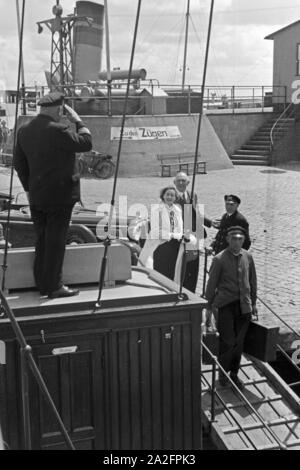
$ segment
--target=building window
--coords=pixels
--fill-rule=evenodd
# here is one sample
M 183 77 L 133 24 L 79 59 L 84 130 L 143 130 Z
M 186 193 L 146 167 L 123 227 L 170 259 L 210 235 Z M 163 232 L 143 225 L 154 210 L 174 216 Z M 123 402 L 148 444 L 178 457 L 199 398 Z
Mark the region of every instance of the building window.
M 298 43 L 297 46 L 297 75 L 299 75 L 300 77 L 300 43 Z

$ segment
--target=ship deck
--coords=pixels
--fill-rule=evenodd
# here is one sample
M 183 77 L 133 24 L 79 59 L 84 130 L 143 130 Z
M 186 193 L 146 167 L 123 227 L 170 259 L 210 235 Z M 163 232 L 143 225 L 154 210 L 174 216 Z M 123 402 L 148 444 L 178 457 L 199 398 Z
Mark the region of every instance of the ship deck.
M 175 284 L 159 274 L 160 273 L 150 272 L 141 268 L 132 268 L 132 278 L 124 282 L 120 282 L 113 285 L 104 287 L 101 294 L 100 306 L 96 306 L 99 288 L 98 284 L 87 284 L 79 286 L 79 294 L 75 296 L 62 298 L 50 299 L 46 296 L 41 296 L 38 291 L 32 289 L 11 291 L 7 294 L 6 298 L 10 307 L 14 312 L 17 317 L 22 316 L 45 314 L 53 312 L 59 315 L 68 312 L 73 312 L 80 311 L 84 314 L 93 311 L 100 314 L 102 309 L 120 307 L 129 308 L 136 305 L 145 306 L 159 303 L 170 302 L 178 303 L 178 291 Z M 185 290 L 184 291 L 184 297 L 185 301 L 192 300 L 204 304 L 204 300 Z

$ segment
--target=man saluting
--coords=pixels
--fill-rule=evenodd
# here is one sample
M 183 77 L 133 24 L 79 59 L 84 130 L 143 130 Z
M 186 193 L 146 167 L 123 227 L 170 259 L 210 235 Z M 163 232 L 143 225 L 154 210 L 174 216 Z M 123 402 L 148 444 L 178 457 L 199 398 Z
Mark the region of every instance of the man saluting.
M 41 112 L 29 122 L 20 128 L 17 135 L 17 140 L 14 157 L 14 164 L 20 180 L 29 199 L 31 214 L 37 239 L 35 252 L 34 273 L 36 285 L 41 294 L 52 298 L 76 295 L 79 291 L 63 285 L 62 278 L 62 270 L 67 233 L 74 204 L 80 200 L 80 183 L 79 178 L 74 171 L 76 152 L 85 152 L 92 149 L 92 141 L 90 132 L 85 126 L 76 112 L 70 107 L 63 104 L 64 94 L 57 92 L 53 92 L 41 98 L 38 103 Z M 59 122 L 65 107 L 67 120 L 76 125 L 76 132 L 66 125 Z

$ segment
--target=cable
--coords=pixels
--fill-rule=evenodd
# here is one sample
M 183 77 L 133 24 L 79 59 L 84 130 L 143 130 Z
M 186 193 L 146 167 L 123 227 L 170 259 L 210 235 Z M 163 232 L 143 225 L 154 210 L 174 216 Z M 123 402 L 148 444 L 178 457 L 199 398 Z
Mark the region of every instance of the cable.
M 195 181 L 197 164 L 199 148 L 201 128 L 202 119 L 203 111 L 204 95 L 206 79 L 208 60 L 210 42 L 212 25 L 213 14 L 214 8 L 214 0 L 211 0 L 211 4 L 207 37 L 205 58 L 204 65 L 203 78 L 201 92 L 200 106 L 197 132 L 195 153 L 193 174 L 191 194 L 190 198 L 191 202 L 191 207 L 193 207 L 194 197 Z M 185 269 L 186 259 L 186 243 L 187 242 L 183 241 L 184 245 L 184 251 L 182 265 L 182 274 L 180 282 L 180 288 L 178 296 L 180 300 L 182 297 L 182 290 L 183 286 Z
M 131 72 L 132 74 L 134 55 L 135 51 L 137 34 L 142 0 L 138 0 L 138 5 L 137 9 L 135 26 L 131 53 L 128 79 L 123 111 L 120 135 L 117 157 L 114 179 L 112 195 L 108 220 L 108 234 L 107 238 L 104 243 L 104 254 L 101 263 L 98 297 L 95 305 L 94 310 L 100 307 L 100 301 L 103 287 L 106 269 L 107 261 L 107 257 L 108 247 L 112 244 L 109 236 L 111 229 L 112 220 L 115 204 L 115 200 L 116 188 L 118 176 L 120 161 L 124 130 L 125 123 L 127 111 L 127 107 L 129 96 L 130 86 Z
M 15 120 L 15 124 L 13 142 L 13 155 L 11 167 L 10 181 L 9 192 L 9 200 L 7 217 L 5 231 L 5 244 L 3 260 L 2 268 L 3 272 L 2 283 L 2 290 L 5 291 L 5 283 L 7 267 L 8 243 L 8 238 L 10 221 L 11 213 L 11 204 L 13 187 L 14 169 L 14 156 L 16 144 L 17 130 L 17 124 L 19 105 L 20 100 L 21 76 L 22 72 L 23 50 L 24 19 L 25 15 L 25 0 L 22 0 L 22 4 L 21 25 L 20 29 L 19 50 L 18 76 L 17 81 L 17 94 L 16 99 Z
M 46 401 L 49 405 L 54 415 L 67 446 L 70 450 L 75 450 L 73 444 L 58 412 L 32 354 L 32 348 L 28 345 L 21 329 L 4 295 L 3 291 L 5 284 L 5 275 L 7 267 L 8 236 L 8 230 L 10 221 L 11 203 L 11 198 L 12 194 L 14 162 L 12 161 L 10 188 L 10 197 L 8 211 L 4 257 L 2 268 L 3 268 L 2 290 L 0 288 L 0 297 L 1 313 L 4 311 L 8 317 L 21 349 L 21 386 L 22 408 L 24 435 L 24 442 L 27 450 L 31 450 L 31 436 L 29 409 L 29 396 L 28 387 L 27 362 L 36 381 Z M 17 85 L 17 96 L 15 122 L 14 141 L 13 149 L 15 150 L 16 142 L 16 134 L 20 86 L 20 82 L 22 62 L 24 24 L 25 10 L 25 0 L 22 1 L 22 16 L 20 32 L 18 80 Z
M 170 68 L 170 74 L 169 76 L 170 78 L 172 73 L 173 73 L 173 79 L 173 83 L 176 83 L 176 78 L 178 70 L 179 54 L 183 38 L 184 24 L 184 19 L 185 18 L 181 19 L 181 30 L 178 38 L 177 47 L 177 51 L 175 56 L 174 63 L 173 72 L 172 71 L 172 68 Z M 172 81 L 172 77 L 168 80 L 171 82 Z

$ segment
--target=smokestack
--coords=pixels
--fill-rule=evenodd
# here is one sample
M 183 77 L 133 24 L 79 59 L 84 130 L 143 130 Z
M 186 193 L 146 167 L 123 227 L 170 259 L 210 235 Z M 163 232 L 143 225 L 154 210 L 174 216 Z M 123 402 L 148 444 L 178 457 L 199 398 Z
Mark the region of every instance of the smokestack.
M 103 32 L 104 6 L 91 1 L 76 1 L 76 10 L 77 16 L 85 16 L 93 19 L 93 23 L 90 27 L 85 21 L 77 21 L 74 26 L 74 74 L 76 83 L 81 83 L 86 82 L 89 80 L 97 80 L 99 71 L 101 68 L 101 64 L 103 44 Z

